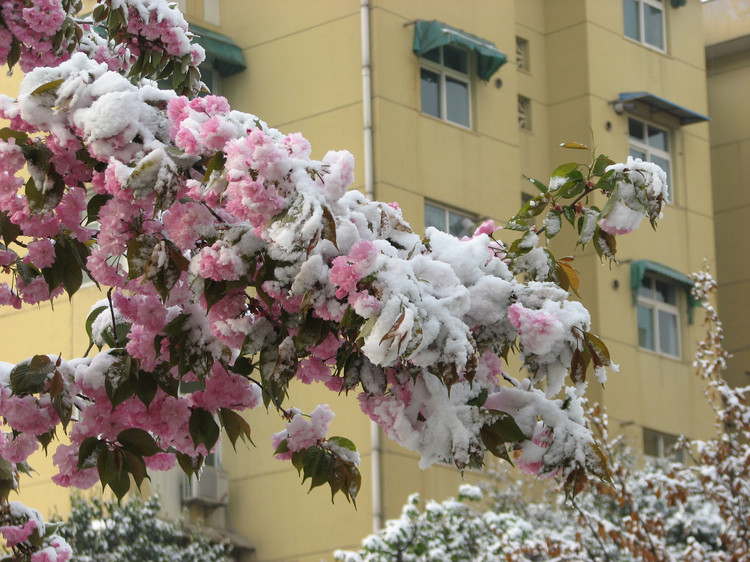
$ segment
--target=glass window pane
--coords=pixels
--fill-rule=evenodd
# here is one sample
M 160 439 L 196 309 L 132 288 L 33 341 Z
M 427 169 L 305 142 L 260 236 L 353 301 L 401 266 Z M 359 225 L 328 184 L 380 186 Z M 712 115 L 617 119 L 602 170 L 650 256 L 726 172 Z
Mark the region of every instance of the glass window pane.
M 660 457 L 662 452 L 661 447 L 661 438 L 660 434 L 651 430 L 645 429 L 643 430 L 644 450 L 644 454 L 653 457 Z
M 469 95 L 468 84 L 446 76 L 446 97 L 447 113 L 446 118 L 450 121 L 469 127 Z
M 648 142 L 649 146 L 668 152 L 669 148 L 668 134 L 667 131 L 648 125 Z
M 669 160 L 652 155 L 651 156 L 650 160 L 655 164 L 659 166 L 666 172 L 667 176 L 667 181 L 671 186 L 670 168 L 670 164 Z
M 440 101 L 439 74 L 423 68 L 421 70 L 421 108 L 422 112 L 436 117 L 440 117 Z
M 671 313 L 665 311 L 659 310 L 658 315 L 659 336 L 660 352 L 667 354 L 677 356 L 678 354 L 677 327 L 677 316 Z
M 653 318 L 653 310 L 649 308 L 640 305 L 637 307 L 638 329 L 639 346 L 646 349 L 655 350 L 654 341 Z
M 638 295 L 643 297 L 653 299 L 653 286 L 652 277 L 644 276 L 641 282 L 641 286 L 640 286 L 638 291 Z
M 425 228 L 432 226 L 442 231 L 447 231 L 446 216 L 446 210 L 442 208 L 425 202 L 424 206 L 425 224 Z
M 646 153 L 643 151 L 631 147 L 628 154 L 634 158 L 638 158 L 644 161 L 646 161 L 647 160 Z
M 645 132 L 644 123 L 640 121 L 633 119 L 628 119 L 629 129 L 629 136 L 634 139 L 641 141 L 645 141 Z
M 459 213 L 449 212 L 449 233 L 457 237 L 470 236 L 475 229 L 475 223 L 468 217 Z
M 443 51 L 444 59 L 444 65 L 448 68 L 452 69 L 465 74 L 468 74 L 469 66 L 469 54 L 467 51 L 451 46 L 445 46 Z
M 663 302 L 675 305 L 677 304 L 677 295 L 676 286 L 672 283 L 656 280 L 656 297 L 659 302 Z
M 663 11 L 660 9 L 650 5 L 646 4 L 643 6 L 644 10 L 645 42 L 648 44 L 660 49 L 664 49 L 663 26 Z
M 420 56 L 425 59 L 435 62 L 439 64 L 440 62 L 440 49 L 439 47 L 426 52 Z
M 624 18 L 624 31 L 626 36 L 636 40 L 640 40 L 639 26 L 638 1 L 636 0 L 623 0 Z

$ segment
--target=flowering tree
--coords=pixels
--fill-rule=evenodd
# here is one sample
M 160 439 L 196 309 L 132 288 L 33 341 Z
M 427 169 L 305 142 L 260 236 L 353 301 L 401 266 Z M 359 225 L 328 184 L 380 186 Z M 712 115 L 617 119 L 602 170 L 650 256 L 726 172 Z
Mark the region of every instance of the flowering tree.
M 598 406 L 589 411 L 586 419 L 605 445 L 611 477 L 608 481 L 593 481 L 575 497 L 561 503 L 559 494 L 547 495 L 542 502 L 529 501 L 520 482 L 508 487 L 502 475 L 499 487 L 490 490 L 487 510 L 480 510 L 463 501 L 449 500 L 439 503 L 430 500 L 420 512 L 418 495 L 410 497 L 399 519 L 388 521 L 384 529 L 364 539 L 361 551 L 337 551 L 335 557 L 346 562 L 401 560 L 558 560 L 648 561 L 733 562 L 749 559 L 750 537 L 748 530 L 748 507 L 750 503 L 750 412 L 746 399 L 750 387 L 732 388 L 721 378 L 728 356 L 722 345 L 723 329 L 709 297 L 717 286 L 707 270 L 694 276 L 693 297 L 704 306 L 706 335 L 699 344 L 694 364 L 698 376 L 707 382 L 707 399 L 714 408 L 718 437 L 707 441 L 682 441 L 679 445 L 691 454 L 693 463 L 650 463 L 640 469 L 619 436 L 610 440 L 607 417 Z M 459 490 L 459 500 L 482 500 L 481 489 L 464 485 Z
M 600 155 L 587 164 L 568 163 L 554 170 L 549 185 L 532 179 L 541 192 L 507 224 L 524 235 L 507 247 L 494 237 L 495 225 L 485 222 L 470 239 L 459 240 L 431 228 L 423 237 L 410 230 L 397 205 L 373 202 L 352 190 L 353 160 L 348 152 L 328 152 L 321 161 L 310 160 L 311 145 L 299 134 L 283 135 L 252 115 L 231 110 L 225 98 L 199 96 L 202 49 L 192 43 L 184 17 L 163 0 L 102 0 L 88 19 L 77 17 L 80 3 L 73 0 L 4 0 L 0 5 L 1 60 L 26 72 L 17 99 L 0 96 L 0 115 L 11 123 L 0 131 L 0 264 L 8 275 L 0 287 L 0 305 L 18 307 L 76 293 L 86 273 L 107 295 L 90 314 L 85 326 L 98 353 L 79 359 L 40 354 L 16 365 L 0 364 L 0 410 L 11 431 L 2 435 L 0 473 L 5 498 L 29 454 L 40 445 L 48 448 L 60 425 L 70 438 L 54 451 L 58 485 L 87 487 L 99 481 L 120 497 L 147 477 L 147 469 L 168 469 L 176 460 L 187 474 L 196 474 L 224 428 L 231 443 L 249 438 L 250 428 L 238 412 L 261 405 L 276 409 L 288 423 L 273 439 L 278 459 L 290 459 L 305 478 L 354 500 L 360 485 L 356 447 L 347 438 L 325 436 L 333 413 L 324 405 L 307 415 L 287 404 L 289 381 L 320 382 L 334 392 L 355 392 L 362 410 L 399 444 L 422 453 L 421 467 L 447 459 L 462 468 L 481 465 L 486 452 L 508 459 L 507 442 L 520 451 L 519 466 L 542 475 L 561 472 L 570 491 L 578 490 L 588 471 L 606 476 L 603 458 L 584 422 L 581 404 L 589 364 L 600 382 L 611 363 L 606 346 L 589 329 L 589 316 L 582 304 L 567 299 L 579 282 L 569 258 L 557 260 L 544 245 L 567 221 L 578 230 L 579 244 L 592 244 L 604 259 L 614 259 L 615 235 L 630 232 L 647 216 L 654 224 L 669 196 L 664 171 L 638 159 L 617 165 Z M 517 379 L 502 373 L 501 360 L 511 350 L 519 350 L 528 377 Z M 4 519 L 15 528 L 31 519 L 15 516 L 5 503 Z M 609 197 L 602 209 L 590 203 L 595 192 Z M 158 89 L 156 81 L 169 78 L 174 91 Z M 530 219 L 544 214 L 544 228 L 532 228 Z M 181 382 L 197 383 L 198 390 L 180 392 Z

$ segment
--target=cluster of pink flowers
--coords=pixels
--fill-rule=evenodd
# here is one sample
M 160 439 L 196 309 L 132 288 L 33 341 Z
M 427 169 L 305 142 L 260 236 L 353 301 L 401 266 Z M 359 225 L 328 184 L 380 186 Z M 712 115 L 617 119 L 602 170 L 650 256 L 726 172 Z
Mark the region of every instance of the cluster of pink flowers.
M 316 445 L 324 441 L 331 421 L 335 415 L 325 403 L 316 407 L 309 416 L 309 421 L 301 411 L 294 409 L 292 413 L 292 418 L 287 424 L 286 429 L 271 436 L 273 447 L 277 448 L 285 440 L 289 452 L 279 453 L 275 457 L 281 460 L 289 460 L 293 453 Z
M 212 96 L 190 100 L 145 84 L 140 88 L 111 68 L 123 68 L 79 51 L 53 68 L 36 68 L 27 73 L 17 102 L 0 96 L 0 113 L 20 134 L 0 143 L 0 209 L 29 241 L 23 250 L 0 250 L 0 266 L 13 276 L 12 284 L 0 283 L 0 304 L 16 306 L 50 300 L 62 292 L 65 281 L 48 287 L 90 251 L 85 269 L 97 283 L 114 291 L 90 321 L 93 344 L 117 346 L 86 359 L 62 361 L 57 367 L 68 404 L 77 414 L 68 444 L 58 446 L 52 458 L 59 469 L 57 484 L 90 487 L 98 478 L 96 467 L 78 469 L 80 445 L 91 436 L 113 449 L 121 432 L 134 427 L 149 432 L 160 448 L 196 457 L 210 453 L 205 443 L 193 443 L 190 422 L 254 408 L 275 390 L 274 403 L 280 399 L 290 378 L 320 383 L 335 392 L 361 387 L 359 405 L 393 440 L 422 454 L 422 467 L 450 459 L 463 468 L 483 459 L 486 433 L 510 415 L 524 436 L 520 464 L 532 471 L 542 466 L 580 466 L 593 439 L 584 426 L 581 405 L 582 386 L 564 386 L 579 334 L 589 329 L 589 313 L 539 271 L 549 264 L 540 247 L 512 265 L 489 220 L 463 241 L 431 228 L 424 238 L 411 230 L 397 205 L 373 202 L 354 189 L 354 159 L 347 151 L 328 152 L 321 161 L 312 160 L 310 144 L 299 134 L 283 135 L 254 116 L 232 111 L 224 98 Z M 46 433 L 60 421 L 47 389 L 10 396 L 9 366 L 0 363 L 0 411 L 19 436 L 0 439 L 0 455 L 20 463 L 34 450 L 34 436 Z M 119 0 L 127 13 L 127 31 L 138 38 L 123 47 L 122 60 L 139 52 L 144 40 L 160 42 L 165 54 L 200 59 L 199 49 L 190 46 L 183 18 L 163 1 Z M 281 458 L 324 443 L 333 412 L 321 405 L 308 417 L 283 405 L 288 424 L 271 439 Z M 667 199 L 658 171 L 630 161 L 618 181 L 648 193 L 654 202 Z M 135 394 L 116 401 L 111 390 L 129 376 L 160 381 L 147 401 Z M 519 341 L 529 378 L 519 382 L 503 374 L 500 356 Z M 30 164 L 29 193 L 41 191 L 35 202 L 23 195 L 25 155 L 25 151 L 43 150 L 50 166 Z M 174 463 L 174 454 L 159 453 L 144 460 L 150 469 L 167 469 Z M 96 196 L 98 224 L 85 228 L 87 189 Z M 249 357 L 258 357 L 266 394 L 248 378 Z M 181 394 L 167 383 L 198 383 L 201 389 Z M 637 210 L 629 199 L 623 202 L 642 216 L 656 211 L 650 204 Z M 0 0 L 1 10 L 27 5 L 15 0 Z M 536 280 L 521 283 L 514 274 L 526 271 Z M 563 388 L 567 399 L 565 407 L 555 397 Z M 615 213 L 602 219 L 623 226 Z M 52 557 L 50 549 L 39 551 L 40 560 Z
M 0 10 L 9 33 L 16 37 L 21 43 L 21 55 L 19 63 L 24 72 L 40 66 L 54 66 L 67 58 L 67 40 L 63 40 L 57 52 L 49 38 L 58 32 L 67 15 L 61 6 L 59 0 L 36 0 L 30 4 L 20 0 L 3 0 L 0 4 Z M 7 60 L 8 52 L 1 52 L 0 63 L 4 64 Z M 10 48 L 10 37 L 6 36 L 9 41 L 1 43 Z

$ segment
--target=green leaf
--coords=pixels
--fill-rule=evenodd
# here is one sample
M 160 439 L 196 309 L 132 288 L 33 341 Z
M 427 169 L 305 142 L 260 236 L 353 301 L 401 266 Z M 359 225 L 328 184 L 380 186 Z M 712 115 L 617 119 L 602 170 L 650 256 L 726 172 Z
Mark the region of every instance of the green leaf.
M 592 168 L 591 173 L 595 176 L 602 176 L 605 172 L 606 168 L 611 165 L 616 163 L 610 159 L 606 155 L 600 154 L 596 159 Z
M 489 411 L 498 416 L 498 419 L 491 424 L 489 424 L 490 429 L 496 433 L 504 442 L 519 442 L 527 439 L 527 437 L 517 424 L 513 416 L 505 412 L 494 410 Z
M 137 455 L 128 450 L 123 449 L 122 454 L 125 460 L 124 465 L 129 473 L 132 475 L 138 489 L 140 490 L 143 480 L 148 477 L 146 466 L 142 456 Z
M 146 407 L 148 409 L 156 394 L 159 387 L 157 382 L 152 374 L 141 370 L 138 374 L 138 380 L 135 392 L 136 395 Z
M 226 408 L 221 408 L 219 412 L 220 419 L 234 449 L 236 450 L 236 442 L 239 437 L 245 442 L 246 437 L 252 444 L 251 435 L 251 429 L 248 423 L 242 416 L 231 410 Z
M 562 214 L 571 225 L 574 225 L 575 221 L 575 211 L 572 207 L 568 206 L 564 206 L 562 209 Z
M 128 355 L 120 355 L 108 368 L 105 372 L 105 389 L 112 405 L 112 409 L 132 396 L 135 392 L 137 384 L 136 377 L 133 376 L 133 371 L 137 369 L 137 361 L 135 361 Z
M 2 236 L 3 241 L 6 246 L 15 241 L 21 234 L 21 228 L 10 220 L 7 211 L 2 211 L 0 214 L 0 236 Z
M 334 454 L 331 477 L 329 482 L 331 489 L 333 502 L 336 493 L 340 491 L 344 494 L 348 501 L 350 500 L 356 507 L 356 498 L 361 487 L 361 476 L 359 470 L 353 463 L 345 461 Z
M 213 172 L 223 170 L 226 163 L 226 157 L 222 151 L 217 151 L 209 161 L 206 166 L 206 171 L 203 178 L 203 183 L 208 182 Z
M 93 325 L 96 320 L 101 313 L 107 310 L 108 307 L 104 306 L 100 306 L 93 309 L 89 314 L 86 321 L 85 326 L 86 332 L 89 338 L 89 342 L 93 344 Z
M 289 452 L 288 443 L 286 439 L 283 439 L 279 444 L 274 452 L 274 456 L 275 455 L 281 454 Z
M 99 220 L 99 214 L 103 206 L 115 196 L 108 194 L 103 194 L 97 193 L 90 198 L 87 207 L 86 225 L 88 225 Z
M 55 90 L 66 80 L 62 78 L 41 85 L 31 92 L 31 95 L 38 95 L 48 91 Z
M 331 481 L 333 473 L 333 461 L 332 454 L 318 446 L 313 446 L 304 450 L 302 462 L 303 472 L 303 484 L 309 477 L 311 481 L 309 492 L 315 488 Z
M 488 395 L 488 390 L 485 388 L 483 388 L 478 396 L 468 401 L 467 404 L 468 405 L 479 407 L 483 406 L 487 399 Z
M 10 376 L 10 384 L 13 394 L 32 394 L 42 392 L 44 389 L 49 375 L 55 371 L 56 367 L 55 363 L 47 355 L 37 355 L 29 360 L 24 361 L 15 366 L 11 371 Z
M 548 191 L 548 187 L 545 184 L 538 180 L 529 177 L 524 175 L 523 177 L 531 183 L 536 187 L 543 193 L 545 193 Z
M 201 444 L 205 445 L 207 451 L 211 451 L 218 440 L 220 433 L 220 429 L 214 419 L 213 415 L 205 409 L 195 407 L 192 411 L 189 422 L 189 429 L 190 435 L 196 448 Z
M 578 168 L 579 164 L 574 162 L 569 162 L 571 163 L 566 163 L 559 166 L 552 172 L 551 177 L 567 177 L 569 173 Z
M 205 458 L 201 455 L 194 457 L 192 457 L 176 450 L 175 455 L 179 465 L 187 476 L 191 477 L 199 472 Z
M 79 448 L 77 468 L 79 470 L 97 467 L 98 459 L 102 451 L 107 449 L 105 443 L 101 441 L 97 438 L 92 436 L 84 439 Z
M 328 437 L 327 441 L 333 443 L 339 447 L 343 448 L 350 451 L 356 452 L 357 448 L 353 442 L 347 438 L 340 436 L 332 436 Z
M 120 432 L 117 437 L 117 441 L 126 449 L 140 456 L 151 456 L 163 451 L 158 445 L 153 437 L 145 430 L 137 428 L 129 428 Z
M 12 138 L 17 139 L 15 140 L 26 142 L 28 139 L 28 134 L 24 132 L 20 131 L 7 127 L 2 127 L 4 128 L 0 128 L 0 139 L 6 141 Z

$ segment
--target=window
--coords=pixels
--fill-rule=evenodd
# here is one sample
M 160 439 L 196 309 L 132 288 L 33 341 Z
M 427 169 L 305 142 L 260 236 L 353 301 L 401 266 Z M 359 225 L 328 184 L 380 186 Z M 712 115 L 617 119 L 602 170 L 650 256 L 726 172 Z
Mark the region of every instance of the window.
M 678 300 L 678 286 L 672 282 L 646 274 L 642 279 L 637 295 L 637 314 L 639 347 L 674 357 L 680 357 L 680 340 Z
M 673 435 L 662 433 L 651 429 L 643 428 L 644 454 L 657 459 L 667 459 L 683 463 L 686 463 L 686 454 L 684 448 L 678 451 L 674 451 L 678 441 L 678 437 Z
M 650 161 L 660 166 L 667 174 L 668 183 L 672 185 L 671 176 L 670 135 L 668 131 L 634 118 L 628 118 L 630 147 L 629 154 L 635 158 L 639 158 L 644 161 Z
M 529 52 L 529 41 L 520 37 L 516 37 L 516 55 L 517 69 L 527 71 L 531 71 Z
M 527 130 L 531 130 L 531 101 L 529 98 L 519 95 L 518 98 L 518 116 L 519 128 Z
M 636 41 L 663 51 L 665 47 L 665 27 L 664 6 L 662 0 L 623 0 L 624 24 L 624 32 L 626 36 Z
M 470 236 L 473 234 L 476 228 L 476 219 L 467 214 L 456 211 L 433 203 L 425 202 L 424 206 L 425 228 L 432 226 L 442 231 L 447 232 L 457 237 Z
M 470 55 L 467 50 L 451 45 L 445 45 L 426 52 L 421 56 L 421 108 L 422 112 L 447 121 L 467 127 L 471 127 L 470 88 L 470 80 L 469 69 Z

